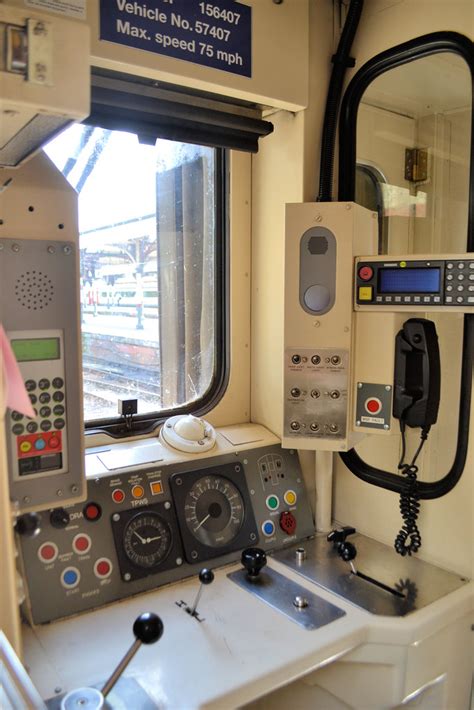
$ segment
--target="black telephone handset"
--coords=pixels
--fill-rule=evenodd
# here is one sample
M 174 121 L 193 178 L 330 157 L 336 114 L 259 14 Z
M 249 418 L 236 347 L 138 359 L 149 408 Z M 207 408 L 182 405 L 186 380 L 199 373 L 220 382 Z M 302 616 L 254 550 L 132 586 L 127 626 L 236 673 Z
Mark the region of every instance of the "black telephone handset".
M 399 419 L 402 439 L 402 451 L 398 468 L 408 481 L 407 489 L 400 496 L 400 510 L 403 520 L 403 525 L 395 540 L 394 547 L 401 556 L 415 554 L 421 546 L 421 536 L 417 524 L 417 519 L 420 507 L 417 484 L 417 476 L 418 468 L 415 463 L 428 436 L 428 432 L 437 419 L 440 396 L 440 358 L 437 333 L 433 322 L 422 318 L 408 319 L 396 336 L 393 411 L 393 416 Z M 405 427 L 421 427 L 420 443 L 410 463 L 405 462 L 406 446 Z
M 411 427 L 418 427 L 427 430 L 436 422 L 438 413 L 440 396 L 440 358 L 437 333 L 433 322 L 422 318 L 414 318 L 406 321 L 396 337 L 394 384 L 393 416 Z

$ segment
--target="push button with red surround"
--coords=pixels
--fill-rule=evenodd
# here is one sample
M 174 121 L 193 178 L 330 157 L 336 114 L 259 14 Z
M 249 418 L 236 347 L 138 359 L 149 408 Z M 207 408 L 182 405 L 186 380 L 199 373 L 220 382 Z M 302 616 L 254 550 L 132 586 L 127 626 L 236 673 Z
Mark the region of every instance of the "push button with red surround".
M 280 527 L 286 534 L 291 535 L 296 531 L 296 519 L 292 513 L 288 511 L 281 512 L 279 523 L 280 523 Z
M 58 554 L 58 548 L 56 544 L 52 542 L 44 542 L 40 547 L 38 551 L 38 557 L 41 562 L 48 563 L 53 562 L 57 558 Z
M 100 579 L 104 579 L 110 576 L 112 572 L 113 568 L 111 561 L 107 558 L 99 558 L 96 562 L 94 566 L 94 574 Z
M 73 550 L 78 554 L 86 554 L 90 550 L 92 543 L 91 539 L 87 534 L 81 533 L 74 537 L 73 542 Z
M 366 410 L 370 414 L 375 415 L 380 412 L 382 408 L 382 404 L 381 400 L 375 397 L 371 397 L 365 401 L 364 405 Z
M 360 267 L 358 273 L 360 279 L 364 281 L 368 281 L 372 278 L 374 273 L 372 268 L 370 266 L 366 265 Z

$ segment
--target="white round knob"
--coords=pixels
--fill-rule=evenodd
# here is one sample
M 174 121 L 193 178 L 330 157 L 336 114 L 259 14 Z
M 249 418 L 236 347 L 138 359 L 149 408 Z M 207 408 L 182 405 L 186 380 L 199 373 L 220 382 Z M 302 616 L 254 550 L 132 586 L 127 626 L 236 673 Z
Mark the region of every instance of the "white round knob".
M 187 415 L 179 418 L 174 427 L 176 433 L 184 439 L 192 441 L 198 441 L 204 439 L 205 435 L 205 425 L 200 419 L 192 415 Z

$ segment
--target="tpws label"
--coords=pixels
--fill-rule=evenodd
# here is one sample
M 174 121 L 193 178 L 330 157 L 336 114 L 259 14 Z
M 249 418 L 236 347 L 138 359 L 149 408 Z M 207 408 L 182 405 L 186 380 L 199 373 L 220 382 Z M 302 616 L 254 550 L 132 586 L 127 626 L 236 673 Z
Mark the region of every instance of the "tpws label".
M 100 39 L 184 60 L 244 76 L 251 77 L 251 8 L 233 0 L 215 0 L 211 2 L 201 2 L 197 0 L 152 0 L 146 2 L 119 0 L 100 0 Z

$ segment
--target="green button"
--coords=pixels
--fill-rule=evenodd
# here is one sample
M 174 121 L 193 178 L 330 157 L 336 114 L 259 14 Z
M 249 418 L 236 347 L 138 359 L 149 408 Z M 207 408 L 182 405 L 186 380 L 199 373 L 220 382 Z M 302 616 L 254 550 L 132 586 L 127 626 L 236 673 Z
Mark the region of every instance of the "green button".
M 269 509 L 274 510 L 278 508 L 279 506 L 279 500 L 276 496 L 272 495 L 268 497 L 266 502 Z

